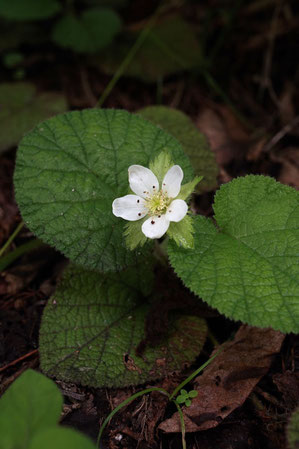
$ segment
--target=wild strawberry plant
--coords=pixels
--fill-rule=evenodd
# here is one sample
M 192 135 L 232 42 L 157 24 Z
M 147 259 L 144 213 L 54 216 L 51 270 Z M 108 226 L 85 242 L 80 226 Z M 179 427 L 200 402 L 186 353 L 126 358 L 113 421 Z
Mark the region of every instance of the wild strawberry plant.
M 154 288 L 154 278 L 162 269 L 153 256 L 162 252 L 159 238 L 164 237 L 163 247 L 167 252 L 170 263 L 182 282 L 197 295 L 231 319 L 262 327 L 272 327 L 283 332 L 297 332 L 299 328 L 299 197 L 296 191 L 268 177 L 249 175 L 222 186 L 215 196 L 213 220 L 193 215 L 188 209 L 188 200 L 200 180 L 209 170 L 204 164 L 193 174 L 194 151 L 189 153 L 186 134 L 180 140 L 183 146 L 171 135 L 138 115 L 118 110 L 86 110 L 59 115 L 40 124 L 23 138 L 18 150 L 15 174 L 16 197 L 23 217 L 28 227 L 40 238 L 67 256 L 72 262 L 65 272 L 60 284 L 45 309 L 40 332 L 41 367 L 44 371 L 57 377 L 95 386 L 124 386 L 158 378 L 194 360 L 206 336 L 206 321 L 193 316 L 172 316 L 167 337 L 155 347 L 148 346 L 140 355 L 135 350 L 144 337 L 144 322 L 156 303 L 163 302 L 165 292 L 161 286 Z M 209 150 L 203 145 L 198 145 L 198 151 L 204 161 Z M 180 128 L 179 122 L 172 129 Z

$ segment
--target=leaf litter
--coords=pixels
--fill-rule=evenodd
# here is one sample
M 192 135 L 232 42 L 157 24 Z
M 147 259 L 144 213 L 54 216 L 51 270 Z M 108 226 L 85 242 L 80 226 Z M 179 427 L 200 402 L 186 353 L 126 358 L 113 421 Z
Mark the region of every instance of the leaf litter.
M 218 426 L 230 413 L 243 404 L 261 378 L 268 372 L 274 356 L 279 352 L 285 336 L 281 333 L 270 329 L 261 329 L 248 326 L 241 326 L 233 341 L 224 343 L 221 347 L 222 351 L 206 369 L 203 374 L 197 377 L 194 382 L 194 389 L 199 393 L 192 401 L 191 406 L 182 408 L 187 432 L 195 432 L 201 430 L 206 430 Z M 159 425 L 159 429 L 167 433 L 180 432 L 180 422 L 177 412 L 171 418 L 166 420 Z

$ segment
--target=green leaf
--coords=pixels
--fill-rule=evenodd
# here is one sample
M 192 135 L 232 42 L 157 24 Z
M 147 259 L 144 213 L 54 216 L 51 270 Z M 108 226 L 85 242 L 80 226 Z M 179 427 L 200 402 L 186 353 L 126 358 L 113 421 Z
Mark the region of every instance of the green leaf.
M 23 135 L 32 129 L 38 122 L 67 109 L 66 100 L 62 95 L 50 92 L 47 93 L 37 94 L 35 87 L 30 83 L 21 82 L 17 83 L 4 83 L 0 84 L 0 132 L 1 136 L 0 143 L 0 152 L 6 150 L 19 142 Z
M 156 176 L 161 187 L 165 175 L 172 166 L 176 164 L 172 161 L 171 155 L 167 152 L 161 152 L 155 159 L 150 162 L 149 167 L 150 169 Z
M 208 219 L 199 216 L 194 220 L 195 235 L 194 233 L 195 247 L 193 251 L 180 248 L 170 241 L 168 249 L 171 264 L 186 286 L 211 305 L 230 318 L 260 327 L 269 327 L 286 332 L 299 332 L 299 266 L 298 262 L 299 246 L 299 194 L 293 188 L 283 185 L 268 177 L 250 175 L 243 178 L 238 178 L 222 186 L 216 195 L 214 206 L 217 227 Z
M 72 429 L 60 427 L 57 426 L 53 428 L 46 429 L 37 433 L 34 437 L 30 444 L 26 449 L 81 449 L 96 449 L 96 445 L 88 438 L 84 435 Z
M 31 20 L 37 20 L 46 19 L 53 16 L 61 10 L 61 4 L 56 0 L 0 0 L 0 16 L 8 20 L 22 21 Z
M 112 41 L 114 37 L 121 29 L 121 20 L 117 13 L 110 9 L 106 8 L 93 8 L 84 11 L 79 18 L 72 15 L 68 15 L 61 18 L 55 25 L 53 29 L 52 36 L 53 41 L 64 48 L 69 48 L 76 52 L 91 53 L 95 52 L 107 46 Z
M 41 124 L 23 138 L 18 149 L 15 174 L 15 184 L 16 198 L 27 226 L 39 237 L 47 243 L 55 247 L 76 263 L 93 269 L 104 270 L 118 270 L 134 263 L 140 251 L 132 252 L 127 249 L 123 234 L 126 221 L 112 215 L 112 201 L 128 193 L 128 167 L 133 164 L 139 164 L 145 166 L 163 150 L 169 151 L 174 161 L 182 167 L 187 182 L 192 178 L 192 169 L 178 142 L 174 138 L 152 124 L 138 116 L 122 110 L 98 110 L 94 109 L 72 112 L 57 116 Z
M 198 396 L 198 391 L 194 390 L 190 390 L 188 394 L 189 398 L 194 398 Z
M 167 234 L 170 238 L 174 240 L 177 245 L 187 249 L 194 249 L 194 238 L 193 236 L 194 232 L 193 221 L 192 216 L 186 215 L 182 221 L 176 222 L 171 222 L 167 232 Z
M 125 240 L 127 248 L 132 251 L 139 246 L 141 247 L 146 243 L 147 239 L 147 237 L 143 234 L 142 229 L 142 224 L 148 219 L 147 215 L 145 218 L 137 221 L 130 221 L 126 223 L 124 233 Z
M 217 186 L 217 181 L 218 167 L 216 163 L 214 154 L 211 150 L 204 135 L 201 133 L 187 115 L 180 111 L 166 106 L 150 106 L 138 111 L 142 116 L 171 134 L 180 142 L 185 152 L 189 157 L 193 166 L 195 173 L 199 175 L 203 176 L 203 180 L 198 184 L 197 191 L 202 192 L 212 190 Z M 195 187 L 193 186 L 191 193 Z
M 173 16 L 164 17 L 152 28 L 142 46 L 137 53 L 126 70 L 125 75 L 139 78 L 147 82 L 154 82 L 166 76 L 185 70 L 189 70 L 202 64 L 202 51 L 194 29 L 191 23 L 184 21 L 180 16 L 172 15 Z M 108 48 L 99 60 L 100 67 L 110 74 L 114 74 L 120 63 L 126 56 L 134 43 L 138 37 L 140 30 L 125 34 L 121 40 Z
M 298 449 L 299 447 L 299 408 L 297 408 L 292 414 L 289 422 L 287 428 L 287 433 L 288 447 L 291 449 Z
M 179 194 L 177 198 L 179 199 L 186 200 L 188 199 L 195 190 L 195 188 L 198 184 L 203 178 L 202 176 L 197 176 L 199 177 L 195 177 L 194 180 L 182 186 Z
M 184 364 L 191 363 L 200 351 L 206 337 L 206 326 L 205 321 L 196 317 L 183 316 L 173 321 L 167 340 L 162 342 L 158 347 L 147 347 L 142 356 L 137 356 L 135 350 L 145 337 L 144 331 L 145 321 L 150 307 L 145 298 L 151 292 L 149 279 L 152 275 L 152 268 L 141 262 L 137 267 L 117 273 L 106 275 L 87 271 L 71 265 L 66 271 L 60 284 L 45 309 L 40 330 L 40 344 L 41 366 L 44 372 L 57 378 L 95 387 L 120 387 L 139 384 L 160 378 L 175 370 L 180 370 Z
M 179 404 L 181 404 L 185 403 L 186 397 L 185 395 L 180 395 L 176 398 L 176 402 Z
M 32 370 L 27 370 L 13 383 L 0 399 L 0 430 L 1 448 L 10 449 L 28 449 L 29 443 L 36 433 L 45 428 L 56 425 L 60 417 L 62 406 L 62 396 L 54 382 L 48 379 L 43 375 Z

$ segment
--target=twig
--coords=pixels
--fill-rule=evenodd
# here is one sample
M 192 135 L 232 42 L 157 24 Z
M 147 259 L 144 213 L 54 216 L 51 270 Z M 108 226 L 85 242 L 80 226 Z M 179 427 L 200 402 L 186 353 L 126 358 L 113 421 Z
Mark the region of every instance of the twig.
M 8 368 L 12 366 L 13 366 L 21 361 L 22 361 L 38 353 L 38 349 L 35 349 L 13 361 L 4 366 L 0 368 L 0 372 L 2 372 L 6 370 Z
M 282 0 L 277 0 L 272 19 L 270 28 L 270 32 L 268 36 L 268 47 L 265 56 L 263 72 L 261 79 L 260 96 L 263 96 L 264 90 L 267 88 L 270 96 L 274 104 L 278 105 L 279 101 L 273 87 L 271 77 L 270 75 L 271 71 L 274 48 L 275 41 L 277 34 L 278 22 L 278 18 L 282 8 Z
M 267 152 L 271 150 L 273 146 L 274 146 L 286 135 L 296 126 L 299 125 L 299 115 L 298 115 L 289 123 L 282 128 L 279 132 L 275 134 L 269 142 L 264 146 L 263 151 L 263 152 Z

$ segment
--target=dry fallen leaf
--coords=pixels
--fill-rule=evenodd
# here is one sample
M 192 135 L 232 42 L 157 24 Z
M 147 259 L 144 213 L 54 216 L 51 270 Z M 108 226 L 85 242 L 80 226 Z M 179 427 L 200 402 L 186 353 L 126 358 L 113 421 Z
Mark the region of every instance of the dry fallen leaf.
M 212 109 L 206 107 L 201 113 L 197 119 L 196 124 L 200 131 L 205 134 L 209 142 L 210 146 L 212 150 L 215 154 L 217 163 L 221 166 L 228 164 L 234 156 L 234 146 L 221 116 Z
M 194 432 L 215 427 L 236 408 L 242 405 L 257 383 L 267 372 L 271 364 L 273 356 L 279 352 L 284 337 L 282 333 L 269 329 L 261 329 L 243 325 L 237 332 L 233 341 L 222 344 L 223 350 L 205 370 L 203 374 L 195 378 L 194 389 L 198 391 L 198 396 L 192 400 L 191 406 L 182 408 L 187 432 Z M 159 429 L 167 433 L 180 432 L 181 428 L 178 413 L 160 424 Z
M 284 402 L 285 402 L 290 410 L 295 409 L 299 403 L 299 372 L 287 371 L 282 373 L 278 373 L 273 376 L 273 381 L 274 383 L 282 394 Z

